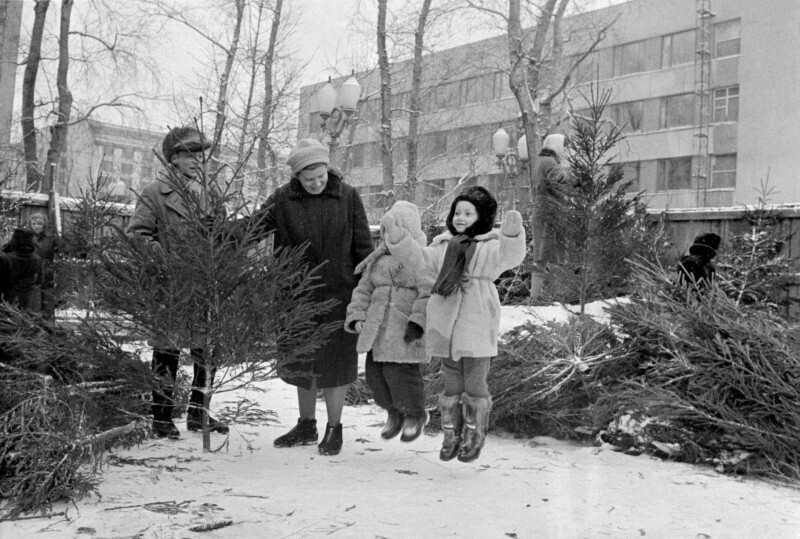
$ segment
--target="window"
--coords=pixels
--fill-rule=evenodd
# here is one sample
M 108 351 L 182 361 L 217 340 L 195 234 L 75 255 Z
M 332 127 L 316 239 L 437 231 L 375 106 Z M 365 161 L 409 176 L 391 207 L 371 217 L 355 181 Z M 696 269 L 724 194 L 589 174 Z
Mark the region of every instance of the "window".
M 614 50 L 614 63 L 613 76 L 617 77 L 632 73 L 646 71 L 645 40 L 615 47 Z
M 108 158 L 104 158 L 101 163 L 99 168 L 99 172 L 102 173 L 109 173 L 113 171 L 113 160 Z
M 608 106 L 608 117 L 625 133 L 642 131 L 643 105 L 643 101 L 635 101 Z
M 694 61 L 695 53 L 695 30 L 690 30 L 684 32 L 663 36 L 662 41 L 662 58 L 661 67 L 664 68 L 691 63 Z
M 464 104 L 488 102 L 493 100 L 495 93 L 494 89 L 495 79 L 495 73 L 474 78 L 463 81 L 464 85 Z
M 714 44 L 714 58 L 738 55 L 740 54 L 740 33 L 741 29 L 740 20 L 738 19 L 716 24 L 714 27 L 714 33 L 715 37 Z
M 318 133 L 321 129 L 322 118 L 319 112 L 312 112 L 309 116 L 309 129 L 310 133 Z
M 143 166 L 141 167 L 140 178 L 144 180 L 148 180 L 152 177 L 153 173 L 153 169 L 148 164 L 147 166 Z
M 133 165 L 129 163 L 125 163 L 121 165 L 120 170 L 121 174 L 126 175 L 124 176 L 129 176 L 133 174 Z
M 639 184 L 641 164 L 640 162 L 629 162 L 620 164 L 623 174 L 623 182 L 631 182 L 626 191 L 626 192 L 631 193 L 639 192 L 640 189 Z
M 679 158 L 657 160 L 657 168 L 656 191 L 662 191 L 675 190 L 691 188 L 691 175 L 692 157 L 681 157 Z
M 739 90 L 739 86 L 733 86 L 714 90 L 714 113 L 713 117 L 715 122 L 734 122 L 738 120 Z
M 455 108 L 459 107 L 461 104 L 461 81 L 455 81 L 437 87 L 435 93 L 435 110 L 439 110 Z
M 361 168 L 365 166 L 365 152 L 367 144 L 358 144 L 353 146 L 352 165 L 355 168 Z
M 695 107 L 696 101 L 693 93 L 664 97 L 661 100 L 661 118 L 660 127 L 663 129 L 693 125 L 695 116 Z
M 133 149 L 129 148 L 123 148 L 122 151 L 122 155 L 123 159 L 128 160 L 132 160 L 134 156 L 134 152 Z
M 441 198 L 444 194 L 445 179 L 439 179 L 437 180 L 429 180 L 422 182 L 424 186 L 424 194 L 425 198 L 430 199 L 437 199 Z
M 435 133 L 430 133 L 422 136 L 420 141 L 418 153 L 422 156 L 422 159 L 427 160 L 437 156 L 443 154 L 447 151 L 447 132 L 437 132 Z
M 736 168 L 737 158 L 736 154 L 729 154 L 727 155 L 718 155 L 713 157 L 712 173 L 711 180 L 711 188 L 734 188 L 736 183 Z
M 576 83 L 586 83 L 594 81 L 598 77 L 597 68 L 598 54 L 596 51 L 589 54 L 580 64 L 576 66 L 572 76 Z M 566 69 L 572 67 L 580 59 L 581 55 L 573 55 L 568 58 Z

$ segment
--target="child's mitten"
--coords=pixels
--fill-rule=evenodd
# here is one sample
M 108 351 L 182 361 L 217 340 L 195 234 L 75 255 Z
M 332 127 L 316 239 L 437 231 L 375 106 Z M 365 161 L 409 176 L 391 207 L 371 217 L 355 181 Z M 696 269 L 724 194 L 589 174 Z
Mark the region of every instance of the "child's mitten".
M 517 236 L 521 232 L 523 227 L 521 214 L 515 210 L 509 210 L 501 224 L 501 232 L 504 236 L 513 237 Z
M 423 336 L 424 332 L 423 328 L 417 324 L 409 321 L 404 335 L 404 342 L 409 344 L 419 339 Z
M 384 215 L 381 220 L 381 232 L 384 239 L 387 243 L 395 244 L 401 241 L 403 237 L 403 230 L 397 223 L 395 217 L 391 215 Z

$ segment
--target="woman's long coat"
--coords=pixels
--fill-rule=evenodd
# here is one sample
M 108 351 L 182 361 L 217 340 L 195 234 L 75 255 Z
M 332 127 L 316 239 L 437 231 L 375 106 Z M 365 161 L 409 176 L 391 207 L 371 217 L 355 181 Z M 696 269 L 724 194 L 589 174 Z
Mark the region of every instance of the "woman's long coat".
M 319 317 L 319 323 L 339 322 L 341 327 L 333 333 L 327 343 L 314 354 L 313 361 L 294 364 L 291 369 L 281 373 L 281 378 L 288 383 L 309 389 L 312 381 L 308 374 L 314 372 L 317 388 L 335 387 L 354 382 L 357 376 L 356 336 L 345 331 L 343 325 L 346 315 L 346 309 L 358 280 L 354 268 L 373 251 L 373 246 L 366 214 L 361 198 L 355 189 L 344 182 L 338 172 L 329 168 L 327 185 L 322 193 L 315 195 L 308 193 L 297 178 L 293 178 L 270 196 L 256 215 L 258 227 L 264 231 L 274 231 L 274 247 L 295 247 L 308 243 L 305 255 L 311 267 L 323 264 L 319 271 L 322 286 L 315 290 L 315 297 L 320 300 L 334 299 L 338 302 L 331 311 Z
M 448 297 L 432 294 L 427 304 L 426 351 L 429 357 L 451 357 L 454 361 L 464 357 L 495 357 L 499 351 L 497 347 L 501 309 L 501 305 L 494 281 L 505 271 L 517 266 L 524 260 L 526 249 L 524 228 L 516 237 L 505 236 L 498 229 L 475 237 L 478 242 L 474 253 L 465 271 L 465 284 Z M 421 248 L 406 233 L 400 243 L 389 245 L 390 251 L 406 263 L 418 267 L 435 279 L 442 265 L 449 240 L 454 236 L 449 232 L 444 232 L 433 239 L 429 247 Z

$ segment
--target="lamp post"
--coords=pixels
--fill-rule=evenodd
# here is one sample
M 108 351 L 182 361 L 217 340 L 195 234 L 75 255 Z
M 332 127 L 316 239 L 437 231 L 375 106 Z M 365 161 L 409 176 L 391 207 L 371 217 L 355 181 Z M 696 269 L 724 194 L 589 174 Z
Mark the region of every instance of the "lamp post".
M 511 209 L 516 209 L 519 202 L 519 195 L 517 183 L 517 178 L 527 169 L 528 157 L 527 144 L 525 135 L 519 138 L 516 148 L 509 147 L 510 137 L 503 128 L 499 128 L 494 134 L 492 138 L 492 143 L 498 166 L 504 173 L 503 189 L 512 188 L 511 202 Z M 512 181 L 510 186 L 507 184 L 510 177 Z
M 357 107 L 361 92 L 361 87 L 353 74 L 341 86 L 337 92 L 330 80 L 321 88 L 317 94 L 319 113 L 322 119 L 321 126 L 323 132 L 329 136 L 329 146 L 332 164 L 336 162 L 336 154 L 338 150 L 340 136 L 349 123 L 357 121 Z

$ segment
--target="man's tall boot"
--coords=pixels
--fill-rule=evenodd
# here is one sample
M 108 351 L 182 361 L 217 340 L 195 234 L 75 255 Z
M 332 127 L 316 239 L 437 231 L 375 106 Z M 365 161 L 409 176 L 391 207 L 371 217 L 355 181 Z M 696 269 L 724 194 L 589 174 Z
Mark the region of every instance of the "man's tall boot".
M 461 395 L 450 395 L 439 394 L 438 406 L 441 416 L 442 426 L 444 437 L 439 456 L 441 461 L 449 461 L 456 457 L 460 448 L 462 440 L 461 436 L 463 425 L 463 420 L 461 399 Z

